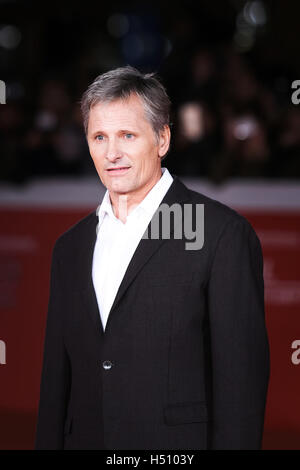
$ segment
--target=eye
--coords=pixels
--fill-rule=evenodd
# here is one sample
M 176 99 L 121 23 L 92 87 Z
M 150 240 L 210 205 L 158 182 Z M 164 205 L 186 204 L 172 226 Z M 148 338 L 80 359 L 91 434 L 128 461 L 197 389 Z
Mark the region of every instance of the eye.
M 132 139 L 134 137 L 133 134 L 129 133 L 126 133 L 125 136 L 126 139 Z
M 94 138 L 97 138 L 95 139 L 101 141 L 105 138 L 104 137 L 103 135 L 98 135 Z

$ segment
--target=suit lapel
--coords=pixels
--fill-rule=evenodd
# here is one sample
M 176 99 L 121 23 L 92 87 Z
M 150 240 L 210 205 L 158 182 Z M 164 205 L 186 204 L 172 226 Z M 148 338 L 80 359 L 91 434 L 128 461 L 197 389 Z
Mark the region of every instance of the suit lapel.
M 96 230 L 98 219 L 95 211 L 90 217 L 88 221 L 87 234 L 79 259 L 79 265 L 82 272 L 80 277 L 83 283 L 82 295 L 86 307 L 97 330 L 103 335 L 104 331 L 101 319 L 96 296 L 92 280 L 92 265 L 95 242 L 96 242 Z M 109 314 L 106 329 L 110 322 L 115 309 L 123 297 L 126 291 L 139 272 L 166 240 L 161 238 L 159 239 L 144 239 L 142 238 L 138 245 L 130 262 L 118 290 L 113 304 Z M 182 203 L 190 199 L 189 191 L 183 183 L 174 175 L 174 180 L 160 204 L 167 204 L 170 206 L 175 203 Z M 174 228 L 171 224 L 170 235 L 174 232 Z
M 115 308 L 119 303 L 130 285 L 143 267 L 150 259 L 166 240 L 162 238 L 156 239 L 144 239 L 142 238 L 138 245 L 130 262 L 120 285 L 113 304 L 110 311 L 107 323 L 108 326 L 110 319 L 114 313 Z M 180 182 L 176 176 L 174 176 L 174 180 L 172 184 L 160 204 L 166 204 L 171 205 L 175 203 L 182 203 L 190 198 L 189 191 L 184 184 Z M 172 235 L 175 227 L 171 225 L 170 230 L 170 235 Z M 151 220 L 155 217 L 155 213 L 153 217 Z M 158 208 L 156 212 L 160 209 Z
M 79 255 L 80 282 L 83 290 L 81 292 L 84 304 L 97 330 L 100 334 L 104 334 L 104 331 L 101 319 L 92 279 L 92 266 L 94 249 L 96 241 L 96 228 L 99 221 L 95 210 L 90 216 L 90 219 L 88 220 L 87 233 L 85 240 L 83 242 L 83 247 Z

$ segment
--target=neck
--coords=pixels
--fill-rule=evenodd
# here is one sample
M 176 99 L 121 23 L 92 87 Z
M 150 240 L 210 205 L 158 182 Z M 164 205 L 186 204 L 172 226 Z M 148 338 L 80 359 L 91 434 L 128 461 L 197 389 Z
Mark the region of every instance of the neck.
M 160 168 L 156 176 L 141 189 L 137 192 L 132 192 L 122 194 L 111 192 L 109 194 L 114 214 L 114 215 L 124 223 L 126 223 L 127 217 L 142 201 L 162 176 L 162 172 Z

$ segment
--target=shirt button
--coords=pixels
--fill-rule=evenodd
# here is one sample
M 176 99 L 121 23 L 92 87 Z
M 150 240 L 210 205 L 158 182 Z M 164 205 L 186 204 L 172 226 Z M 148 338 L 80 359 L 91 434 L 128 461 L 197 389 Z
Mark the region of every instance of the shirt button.
M 112 368 L 113 364 L 110 360 L 105 360 L 102 365 L 105 370 L 108 370 Z

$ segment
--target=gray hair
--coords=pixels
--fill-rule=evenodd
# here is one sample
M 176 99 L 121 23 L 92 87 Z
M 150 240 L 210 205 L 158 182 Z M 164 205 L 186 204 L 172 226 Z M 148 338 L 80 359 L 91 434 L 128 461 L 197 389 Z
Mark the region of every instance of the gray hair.
M 125 66 L 107 72 L 100 75 L 95 79 L 84 93 L 81 102 L 81 108 L 85 132 L 87 133 L 90 109 L 99 102 L 108 102 L 120 99 L 125 99 L 129 98 L 131 94 L 137 95 L 143 102 L 146 117 L 151 125 L 158 139 L 160 131 L 166 126 L 164 125 L 169 125 L 171 103 L 164 87 L 154 73 L 144 74 L 130 66 Z

